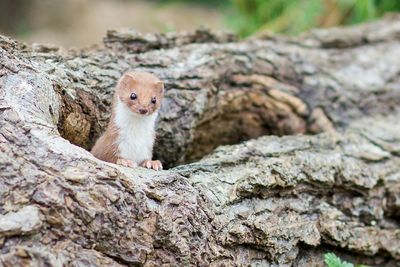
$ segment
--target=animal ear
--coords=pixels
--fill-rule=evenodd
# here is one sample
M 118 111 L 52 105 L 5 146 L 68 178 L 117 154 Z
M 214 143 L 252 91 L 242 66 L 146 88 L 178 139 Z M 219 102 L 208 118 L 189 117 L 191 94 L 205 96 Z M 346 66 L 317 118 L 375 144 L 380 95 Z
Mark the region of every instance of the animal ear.
M 135 82 L 135 78 L 131 75 L 128 73 L 126 73 L 120 78 L 119 83 L 119 87 L 124 88 L 126 88 L 133 85 Z
M 161 94 L 164 92 L 164 83 L 161 81 L 157 81 L 155 84 L 155 86 L 158 92 Z

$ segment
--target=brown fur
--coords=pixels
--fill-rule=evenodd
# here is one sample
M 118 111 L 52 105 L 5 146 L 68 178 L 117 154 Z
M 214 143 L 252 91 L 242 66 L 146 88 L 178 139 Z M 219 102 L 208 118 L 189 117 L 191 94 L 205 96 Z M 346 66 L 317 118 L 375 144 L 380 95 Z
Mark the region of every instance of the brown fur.
M 113 121 L 113 116 L 112 116 L 107 128 L 105 132 L 100 137 L 96 142 L 94 146 L 91 151 L 92 154 L 97 158 L 101 160 L 113 163 L 116 163 L 118 158 L 118 145 L 116 141 L 118 137 L 118 129 L 115 125 Z
M 125 103 L 131 110 L 131 111 L 140 114 L 139 109 L 144 109 L 148 110 L 148 115 L 159 109 L 163 95 L 163 83 L 156 77 L 150 73 L 142 72 L 128 72 L 123 75 L 119 81 L 115 91 L 112 108 L 112 114 L 107 129 L 103 134 L 96 142 L 91 152 L 95 157 L 101 160 L 113 163 L 116 163 L 119 158 L 117 141 L 119 129 L 114 122 L 117 99 Z M 137 95 L 137 99 L 133 101 L 129 98 L 133 92 Z M 156 105 L 151 102 L 152 97 L 156 97 Z
M 130 72 L 132 73 L 127 73 L 121 78 L 116 90 L 116 94 L 120 99 L 123 102 L 135 113 L 139 113 L 139 109 L 147 109 L 149 114 L 150 114 L 157 110 L 160 106 L 163 95 L 163 84 L 158 78 L 153 75 L 149 73 L 143 72 Z M 136 93 L 137 98 L 134 102 L 130 98 L 132 93 Z M 156 97 L 156 104 L 151 103 L 152 97 Z

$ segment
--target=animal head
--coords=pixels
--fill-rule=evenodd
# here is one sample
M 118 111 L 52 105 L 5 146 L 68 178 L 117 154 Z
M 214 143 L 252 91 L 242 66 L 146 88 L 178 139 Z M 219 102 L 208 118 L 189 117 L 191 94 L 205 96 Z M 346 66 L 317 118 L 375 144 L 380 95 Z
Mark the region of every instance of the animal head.
M 145 72 L 128 72 L 123 75 L 119 81 L 117 88 L 117 96 L 121 102 L 127 106 L 132 112 L 139 115 L 144 116 L 150 115 L 159 109 L 163 96 L 164 86 L 162 81 L 152 74 Z

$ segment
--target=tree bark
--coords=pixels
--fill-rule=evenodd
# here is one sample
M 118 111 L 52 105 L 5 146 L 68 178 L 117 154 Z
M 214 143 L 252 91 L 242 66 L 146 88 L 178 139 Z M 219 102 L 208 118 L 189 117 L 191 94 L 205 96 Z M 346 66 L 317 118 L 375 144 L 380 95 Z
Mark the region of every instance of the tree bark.
M 397 266 L 400 256 L 400 111 L 400 17 L 392 14 L 379 21 L 352 27 L 313 31 L 298 37 L 262 36 L 240 42 L 231 35 L 211 33 L 203 30 L 187 34 L 143 35 L 129 31 L 110 31 L 104 41 L 105 46 L 71 50 L 39 44 L 27 45 L 0 35 L 0 262 L 5 266 L 170 266 L 323 266 L 323 254 L 332 251 L 349 260 L 377 266 Z M 122 73 L 130 68 L 151 71 L 166 83 L 166 94 L 158 123 L 155 153 L 170 169 L 159 172 L 140 168 L 130 169 L 97 160 L 88 151 L 108 123 L 114 85 Z

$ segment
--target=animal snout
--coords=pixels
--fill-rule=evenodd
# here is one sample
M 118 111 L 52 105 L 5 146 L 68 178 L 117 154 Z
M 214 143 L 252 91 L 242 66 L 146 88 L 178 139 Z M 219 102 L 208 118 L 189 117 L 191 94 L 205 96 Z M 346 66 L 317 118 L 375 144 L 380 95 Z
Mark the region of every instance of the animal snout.
M 149 111 L 147 109 L 139 109 L 140 114 L 145 114 Z

